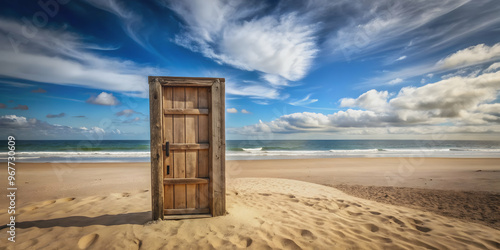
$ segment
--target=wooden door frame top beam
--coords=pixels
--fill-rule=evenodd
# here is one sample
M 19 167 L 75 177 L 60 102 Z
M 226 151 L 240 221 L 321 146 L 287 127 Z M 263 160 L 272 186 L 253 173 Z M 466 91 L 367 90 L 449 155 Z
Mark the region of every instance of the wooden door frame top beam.
M 148 76 L 150 100 L 151 158 L 151 176 L 152 220 L 164 219 L 169 216 L 164 216 L 164 194 L 163 151 L 162 130 L 164 113 L 163 106 L 163 86 L 180 87 L 210 87 L 209 104 L 209 138 L 212 142 L 209 148 L 209 206 L 211 216 L 219 216 L 225 214 L 225 141 L 225 78 L 191 77 L 182 77 Z

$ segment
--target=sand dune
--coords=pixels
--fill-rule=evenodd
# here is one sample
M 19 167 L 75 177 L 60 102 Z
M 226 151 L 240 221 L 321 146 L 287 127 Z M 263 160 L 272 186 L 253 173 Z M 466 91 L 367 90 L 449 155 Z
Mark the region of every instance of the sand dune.
M 160 248 L 173 249 L 235 249 L 239 248 L 260 249 L 342 249 L 350 248 L 390 249 L 417 249 L 421 248 L 454 249 L 476 248 L 493 249 L 500 247 L 500 232 L 489 227 L 417 210 L 379 203 L 350 196 L 334 188 L 300 181 L 268 178 L 237 178 L 229 180 L 227 198 L 228 214 L 222 217 L 190 220 L 150 222 L 150 194 L 148 190 L 138 190 L 134 192 L 74 198 L 70 197 L 26 204 L 20 211 L 17 227 L 17 242 L 12 244 L 3 236 L 0 249 L 156 249 Z M 7 229 L 1 228 L 0 233 L 5 236 Z M 6 214 L 3 210 L 0 217 L 5 218 Z

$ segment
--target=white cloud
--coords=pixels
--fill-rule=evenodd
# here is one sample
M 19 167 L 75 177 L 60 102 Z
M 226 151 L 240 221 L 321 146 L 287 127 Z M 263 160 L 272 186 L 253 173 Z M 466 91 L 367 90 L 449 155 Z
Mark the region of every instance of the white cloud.
M 236 108 L 228 108 L 226 111 L 229 113 L 237 113 L 238 112 Z
M 332 33 L 326 43 L 336 54 L 343 55 L 345 59 L 350 60 L 354 58 L 397 48 L 403 48 L 405 43 L 395 44 L 392 42 L 409 37 L 408 33 L 413 32 L 422 27 L 449 13 L 459 7 L 468 2 L 468 0 L 455 1 L 453 0 L 445 0 L 443 1 L 403 1 L 395 4 L 391 1 L 365 1 L 359 4 L 351 4 L 345 3 L 344 7 L 350 10 L 350 19 L 348 23 L 336 31 Z M 434 29 L 434 34 L 418 40 L 418 42 L 437 37 L 436 33 Z M 441 37 L 447 37 L 443 34 L 440 34 Z M 414 47 L 416 42 L 412 42 Z
M 277 86 L 287 86 L 288 84 L 287 80 L 282 77 L 281 77 L 277 75 L 268 74 L 264 74 L 263 76 L 262 74 L 262 78 L 268 82 L 272 85 Z
M 13 115 L 3 115 L 5 116 L 0 116 L 0 127 L 16 127 L 20 128 L 25 127 L 28 125 L 28 119 L 27 121 L 26 117 Z
M 29 119 L 23 116 L 11 115 L 0 116 L 0 128 L 5 131 L 11 134 L 16 134 L 23 138 L 40 138 L 40 136 L 44 136 L 46 138 L 55 138 L 68 137 L 72 138 L 77 137 L 82 137 L 96 135 L 101 136 L 106 134 L 109 132 L 99 127 L 93 127 L 89 128 L 85 127 L 74 127 L 48 123 L 34 118 Z
M 226 81 L 226 93 L 229 94 L 241 96 L 246 96 L 255 99 L 279 99 L 284 97 L 280 95 L 279 90 L 275 88 L 263 85 L 259 83 L 251 81 L 243 81 L 243 83 L 236 83 L 233 81 Z
M 310 98 L 312 94 L 308 94 L 307 96 L 300 100 L 295 101 L 291 102 L 289 102 L 290 105 L 297 106 L 302 106 L 317 102 L 319 100 L 317 99 L 310 99 Z
M 66 85 L 73 85 L 119 92 L 146 97 L 148 92 L 146 76 L 157 72 L 155 68 L 142 66 L 127 60 L 95 55 L 93 51 L 110 49 L 96 45 L 84 42 L 85 39 L 76 34 L 61 29 L 39 28 L 33 39 L 26 39 L 23 33 L 23 24 L 19 22 L 5 19 L 0 19 L 0 31 L 9 35 L 0 37 L 0 74 L 7 77 L 39 82 Z
M 495 62 L 497 63 L 494 63 L 488 67 L 488 68 L 484 70 L 484 73 L 489 73 L 498 71 L 500 68 L 500 62 Z
M 114 97 L 112 93 L 101 92 L 97 97 L 91 96 L 87 101 L 87 103 L 95 104 L 97 105 L 114 106 L 119 104 L 119 101 Z
M 241 112 L 242 113 L 246 114 L 250 114 L 252 112 L 247 111 L 246 109 L 242 109 Z
M 247 1 L 239 1 L 225 2 L 220 0 L 208 1 L 170 1 L 169 7 L 182 17 L 186 24 L 186 32 L 175 39 L 176 43 L 197 52 L 220 63 L 224 63 L 241 69 L 251 71 L 256 70 L 263 73 L 280 76 L 288 80 L 296 81 L 304 77 L 307 73 L 318 51 L 314 35 L 317 30 L 316 26 L 309 24 L 294 13 L 275 15 L 256 16 L 257 12 L 263 6 Z
M 404 55 L 400 57 L 395 60 L 396 61 L 400 61 L 406 59 L 407 57 L 408 56 Z
M 332 114 L 311 113 L 307 112 L 284 115 L 270 122 L 263 122 L 238 129 L 232 129 L 230 133 L 237 133 L 242 135 L 260 133 L 298 133 L 315 131 L 332 132 L 343 134 L 397 134 L 468 133 L 486 133 L 494 131 L 500 131 L 500 103 L 490 103 L 497 100 L 500 90 L 500 72 L 469 76 L 458 76 L 419 87 L 404 87 L 393 99 L 387 91 L 370 90 L 356 98 L 344 98 L 339 101 L 342 107 L 362 108 L 364 110 L 349 109 L 345 111 L 339 111 Z M 451 124 L 444 127 L 443 124 Z
M 387 84 L 390 85 L 395 85 L 403 82 L 403 79 L 399 78 L 395 78 L 397 79 L 394 79 L 388 82 Z
M 500 42 L 490 47 L 484 44 L 480 44 L 458 51 L 451 55 L 439 61 L 437 65 L 442 68 L 452 68 L 468 66 L 477 64 L 489 61 L 494 59 L 500 57 Z
M 387 98 L 388 100 L 389 95 L 388 91 L 379 91 L 372 89 L 361 95 L 357 99 L 349 98 L 345 98 L 341 99 L 340 104 L 341 107 L 359 107 L 367 110 L 382 111 L 386 110 L 388 107 Z

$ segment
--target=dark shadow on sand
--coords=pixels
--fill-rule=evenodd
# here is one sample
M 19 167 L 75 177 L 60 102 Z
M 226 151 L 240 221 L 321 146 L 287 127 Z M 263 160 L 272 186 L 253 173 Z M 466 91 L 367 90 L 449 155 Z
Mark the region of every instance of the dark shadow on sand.
M 63 227 L 82 227 L 96 225 L 101 225 L 105 226 L 118 225 L 133 224 L 142 225 L 151 220 L 151 212 L 150 211 L 146 212 L 142 212 L 122 214 L 110 215 L 103 215 L 95 217 L 77 216 L 72 216 L 68 217 L 51 219 L 43 220 L 27 221 L 23 221 L 16 223 L 16 228 L 28 228 L 35 227 L 40 228 Z M 0 228 L 1 229 L 7 228 L 7 225 L 2 225 Z

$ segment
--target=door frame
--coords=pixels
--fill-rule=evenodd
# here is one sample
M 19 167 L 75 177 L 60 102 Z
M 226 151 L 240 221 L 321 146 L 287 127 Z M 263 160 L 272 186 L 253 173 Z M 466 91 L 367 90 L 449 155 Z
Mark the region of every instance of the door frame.
M 199 215 L 169 216 L 164 216 L 164 189 L 163 156 L 164 152 L 162 147 L 165 142 L 162 141 L 163 117 L 163 86 L 180 87 L 210 87 L 209 96 L 209 149 L 209 192 L 208 196 L 209 202 L 210 215 L 214 217 L 224 215 L 226 211 L 225 168 L 225 78 L 188 77 L 148 76 L 149 88 L 150 112 L 151 173 L 151 182 L 152 216 L 153 220 L 173 218 L 190 218 L 199 217 Z

